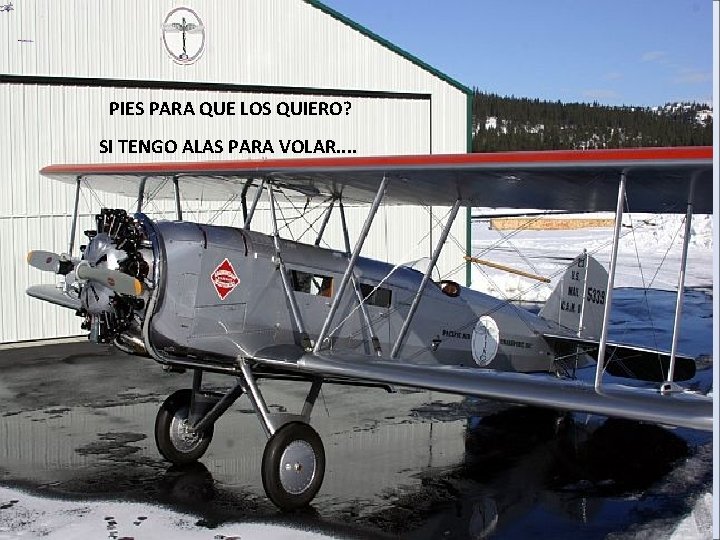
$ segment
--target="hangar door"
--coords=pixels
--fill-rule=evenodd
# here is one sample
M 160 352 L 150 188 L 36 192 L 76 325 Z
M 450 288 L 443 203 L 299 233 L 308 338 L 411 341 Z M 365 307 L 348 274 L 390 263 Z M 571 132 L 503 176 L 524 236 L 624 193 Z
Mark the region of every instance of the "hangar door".
M 39 176 L 38 169 L 53 163 L 91 163 L 282 158 L 306 156 L 379 155 L 431 153 L 432 147 L 431 94 L 407 94 L 388 92 L 246 87 L 214 84 L 198 88 L 185 83 L 146 82 L 143 86 L 117 86 L 117 81 L 98 81 L 95 85 L 71 80 L 52 82 L 41 77 L 33 84 L 0 84 L 1 154 L 4 194 L 0 199 L 0 243 L 5 257 L 0 258 L 0 299 L 0 343 L 79 334 L 79 319 L 66 310 L 27 297 L 24 292 L 29 285 L 55 282 L 55 276 L 27 267 L 23 257 L 31 248 L 66 252 L 75 190 Z M 82 231 L 93 227 L 93 216 L 101 206 L 134 209 L 135 200 L 85 190 L 79 202 L 80 220 L 75 246 L 84 242 Z M 207 203 L 193 207 L 185 219 L 230 224 L 239 222 L 237 208 Z M 428 224 L 424 211 L 407 209 L 402 215 L 389 210 L 385 222 Z M 364 255 L 385 258 L 395 253 L 381 237 L 369 238 Z M 169 204 L 154 203 L 146 209 L 154 217 L 172 217 Z M 361 220 L 361 209 L 351 221 Z

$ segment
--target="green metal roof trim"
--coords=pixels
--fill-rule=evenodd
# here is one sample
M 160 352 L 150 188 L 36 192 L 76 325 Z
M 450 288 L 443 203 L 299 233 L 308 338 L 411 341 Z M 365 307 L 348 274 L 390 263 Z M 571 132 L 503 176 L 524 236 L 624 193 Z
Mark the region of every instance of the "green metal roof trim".
M 345 24 L 380 44 L 410 61 L 416 65 L 467 94 L 471 94 L 472 90 L 454 79 L 445 74 L 394 44 L 335 10 L 325 5 L 319 0 L 304 0 L 304 1 Z

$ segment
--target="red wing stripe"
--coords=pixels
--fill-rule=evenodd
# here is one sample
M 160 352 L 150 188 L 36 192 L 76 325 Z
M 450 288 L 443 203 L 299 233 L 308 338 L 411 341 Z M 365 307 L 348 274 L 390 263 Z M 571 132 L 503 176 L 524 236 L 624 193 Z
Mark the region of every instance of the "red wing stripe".
M 308 171 L 332 168 L 348 169 L 385 168 L 392 169 L 397 168 L 497 166 L 552 165 L 560 166 L 621 163 L 626 164 L 644 164 L 698 161 L 712 163 L 712 147 L 673 147 L 669 148 L 643 148 L 596 150 L 541 151 L 393 156 L 312 158 L 253 160 L 225 160 L 197 162 L 166 162 L 119 164 L 91 164 L 51 165 L 40 170 L 42 175 L 79 175 L 102 174 L 132 175 L 149 174 L 166 175 L 176 173 L 188 174 L 197 173 L 234 173 L 307 169 Z

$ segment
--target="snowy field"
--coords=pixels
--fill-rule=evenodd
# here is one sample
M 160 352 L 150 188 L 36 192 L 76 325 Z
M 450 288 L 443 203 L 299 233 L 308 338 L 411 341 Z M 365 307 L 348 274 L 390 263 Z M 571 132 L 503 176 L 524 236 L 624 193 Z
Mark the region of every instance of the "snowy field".
M 473 264 L 473 287 L 489 294 L 515 301 L 541 302 L 546 300 L 563 274 L 568 263 L 585 249 L 609 269 L 613 230 L 605 228 L 568 231 L 491 231 L 488 221 L 479 221 L 473 225 L 473 255 L 551 279 L 552 283 L 547 284 Z M 620 299 L 639 306 L 649 298 L 656 298 L 655 302 L 672 302 L 672 309 L 665 309 L 664 313 L 673 312 L 675 295 L 645 296 L 642 289 L 677 292 L 686 217 L 682 215 L 643 215 L 624 215 L 614 288 L 627 290 L 615 292 L 614 307 Z M 695 356 L 712 354 L 707 345 L 694 349 L 696 343 L 711 344 L 712 320 L 696 320 L 690 315 L 694 290 L 703 295 L 712 293 L 713 233 L 711 215 L 693 216 L 688 252 L 688 260 L 685 281 L 685 328 L 681 327 L 680 351 Z M 652 525 L 635 532 L 640 538 L 665 537 L 676 539 L 710 539 L 712 535 L 712 493 L 709 485 L 708 492 L 698 497 L 690 514 L 682 522 Z M 657 345 L 669 351 L 673 318 L 655 319 L 648 313 L 641 316 L 642 322 L 652 321 L 652 326 L 664 329 L 665 340 Z M 706 370 L 703 383 L 707 390 L 711 385 L 712 370 Z M 652 309 L 653 301 L 647 301 L 647 308 Z
M 244 523 L 224 525 L 211 529 L 199 523 L 198 518 L 145 504 L 116 502 L 75 502 L 44 499 L 13 490 L 0 487 L 0 539 L 90 540 L 106 538 L 112 540 L 137 540 L 170 538 L 174 540 L 228 540 L 251 539 L 303 540 L 331 538 L 318 533 L 259 523 Z
M 551 285 L 473 264 L 473 287 L 493 295 L 521 301 L 545 301 L 570 261 L 585 249 L 608 269 L 612 240 L 612 231 L 608 228 L 567 231 L 536 231 L 532 230 L 504 231 L 490 230 L 487 222 L 476 222 L 473 227 L 473 256 L 508 265 L 516 269 L 553 279 Z M 681 215 L 635 215 L 631 217 L 626 214 L 623 218 L 615 288 L 648 288 L 672 291 L 677 291 L 685 216 Z M 687 288 L 712 289 L 712 215 L 693 216 L 685 284 Z
M 0 488 L 0 540 L 45 538 L 50 540 L 99 538 L 140 540 L 165 538 L 205 540 L 310 538 L 329 538 L 320 533 L 257 523 L 229 523 L 210 530 L 192 516 L 150 505 L 117 501 L 105 502 L 82 502 L 39 498 L 19 490 Z M 585 248 L 607 267 L 609 257 L 611 232 L 608 228 L 574 231 L 491 231 L 484 222 L 474 223 L 473 255 L 551 278 L 554 282 L 547 285 L 494 270 L 475 266 L 473 270 L 473 287 L 508 299 L 539 301 L 546 299 L 568 263 Z M 669 291 L 676 290 L 683 233 L 683 216 L 633 216 L 632 220 L 626 217 L 622 231 L 621 250 L 615 287 L 633 290 L 646 287 Z M 712 279 L 711 217 L 696 216 L 693 222 L 686 287 L 711 295 Z M 711 496 L 709 492 L 696 498 L 693 511 L 680 522 L 648 526 L 635 533 L 643 537 L 665 537 L 690 539 L 711 537 Z M 708 332 L 709 326 L 701 326 L 683 332 Z M 656 321 L 657 326 L 672 326 L 672 320 Z

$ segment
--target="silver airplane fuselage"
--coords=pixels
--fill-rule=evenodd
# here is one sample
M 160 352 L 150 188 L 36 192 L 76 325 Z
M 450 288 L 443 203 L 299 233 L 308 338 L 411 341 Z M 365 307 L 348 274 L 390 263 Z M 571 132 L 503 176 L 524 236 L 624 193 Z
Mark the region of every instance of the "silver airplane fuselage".
M 167 354 L 232 360 L 237 357 L 301 356 L 301 336 L 280 276 L 281 266 L 272 236 L 243 229 L 183 222 L 145 222 L 145 228 L 151 228 L 156 281 L 153 300 L 149 302 L 145 315 L 153 350 Z M 492 368 L 497 370 L 528 372 L 553 370 L 555 354 L 541 334 L 566 332 L 558 325 L 507 302 L 453 283 L 447 288 L 431 282 L 426 288 L 397 358 L 404 363 Z M 346 287 L 322 349 L 375 355 L 370 338 L 377 337 L 383 358 L 388 358 L 423 276 L 420 271 L 360 257 L 353 272 L 371 325 L 363 317 L 355 287 Z M 314 344 L 347 265 L 347 253 L 280 239 L 280 252 L 306 333 Z

